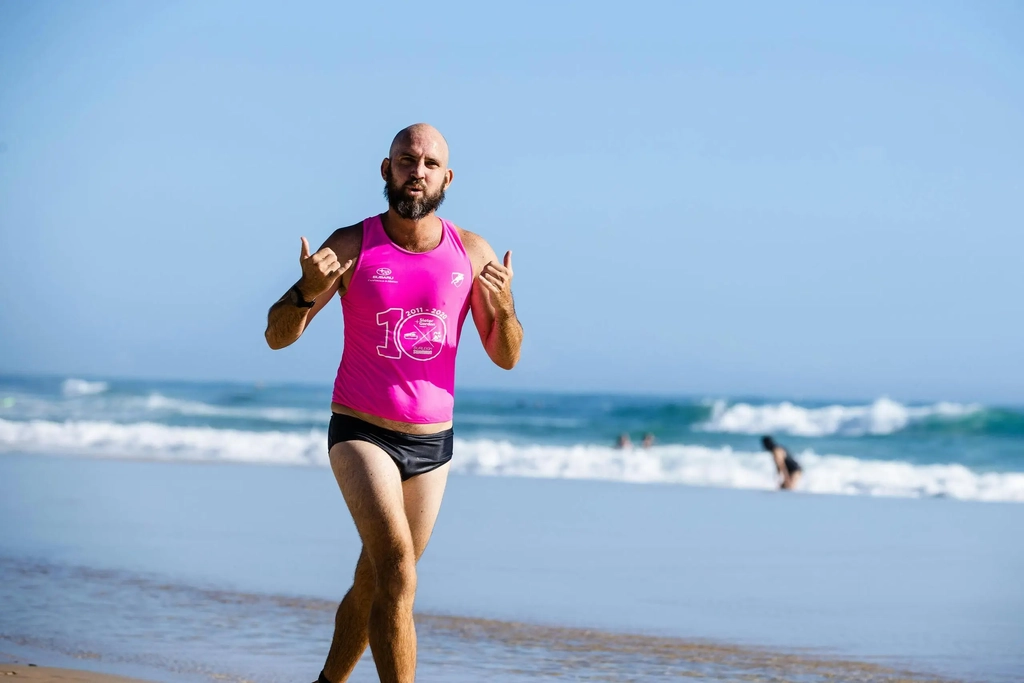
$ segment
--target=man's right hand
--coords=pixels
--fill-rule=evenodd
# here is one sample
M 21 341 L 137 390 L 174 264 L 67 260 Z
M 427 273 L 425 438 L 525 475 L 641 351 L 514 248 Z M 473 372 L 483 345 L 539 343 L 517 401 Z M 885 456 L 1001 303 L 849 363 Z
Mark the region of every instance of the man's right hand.
M 300 263 L 302 271 L 302 277 L 298 286 L 304 297 L 308 301 L 312 301 L 331 288 L 339 277 L 352 266 L 354 259 L 350 259 L 343 264 L 340 264 L 334 251 L 327 247 L 322 248 L 314 254 L 310 254 L 309 244 L 306 238 L 302 236 L 301 243 Z

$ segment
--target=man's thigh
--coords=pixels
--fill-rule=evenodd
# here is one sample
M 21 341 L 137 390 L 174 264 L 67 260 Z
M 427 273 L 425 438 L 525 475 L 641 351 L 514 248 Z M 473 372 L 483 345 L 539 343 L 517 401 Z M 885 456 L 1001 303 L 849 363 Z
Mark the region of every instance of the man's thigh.
M 360 441 L 346 441 L 335 444 L 330 451 L 331 466 L 365 548 L 372 561 L 392 553 L 415 549 L 406 513 L 402 481 L 396 466 L 388 454 L 375 445 Z
M 331 466 L 364 544 L 371 555 L 411 541 L 417 561 L 425 550 L 438 515 L 448 476 L 450 463 L 402 482 L 398 468 L 390 456 L 376 445 L 360 441 L 337 442 L 330 452 Z
M 414 545 L 417 560 L 421 557 L 431 536 L 439 511 L 446 485 L 450 466 L 449 462 L 434 470 L 413 477 L 403 483 L 404 506 Z

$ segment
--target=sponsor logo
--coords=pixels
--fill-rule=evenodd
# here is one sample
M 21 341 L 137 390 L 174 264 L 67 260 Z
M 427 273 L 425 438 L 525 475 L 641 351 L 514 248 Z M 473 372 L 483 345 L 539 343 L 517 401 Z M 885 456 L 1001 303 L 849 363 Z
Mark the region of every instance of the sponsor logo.
M 416 308 L 404 312 L 404 316 L 399 323 L 394 338 L 404 356 L 417 361 L 429 361 L 439 356 L 445 348 L 445 341 L 447 337 L 446 313 L 437 309 Z
M 452 276 L 451 283 L 453 286 L 458 287 L 462 285 L 464 281 L 464 274 L 459 272 L 452 272 Z
M 379 267 L 369 278 L 371 282 L 386 283 L 396 283 L 397 281 L 392 274 L 392 269 L 385 267 Z

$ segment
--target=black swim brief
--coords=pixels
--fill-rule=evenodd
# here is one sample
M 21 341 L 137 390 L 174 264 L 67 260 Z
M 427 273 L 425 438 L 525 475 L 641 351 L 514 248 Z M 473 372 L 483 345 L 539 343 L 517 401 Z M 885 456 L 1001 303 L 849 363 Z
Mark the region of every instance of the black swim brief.
M 383 428 L 351 416 L 332 412 L 328 436 L 328 451 L 337 443 L 348 441 L 363 441 L 376 445 L 388 454 L 397 466 L 403 481 L 417 475 L 432 471 L 451 460 L 453 453 L 453 428 L 433 434 L 423 435 L 408 434 Z

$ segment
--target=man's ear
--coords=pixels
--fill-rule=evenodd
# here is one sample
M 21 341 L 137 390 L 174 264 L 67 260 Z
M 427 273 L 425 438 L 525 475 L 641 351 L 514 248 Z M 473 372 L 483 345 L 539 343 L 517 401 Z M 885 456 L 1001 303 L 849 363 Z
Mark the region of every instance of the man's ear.
M 453 169 L 448 169 L 446 175 L 447 177 L 444 186 L 445 191 L 450 186 L 453 180 L 454 174 Z
M 381 163 L 381 168 L 380 170 L 382 179 L 387 180 L 387 172 L 389 168 L 390 164 L 390 158 L 385 158 Z

